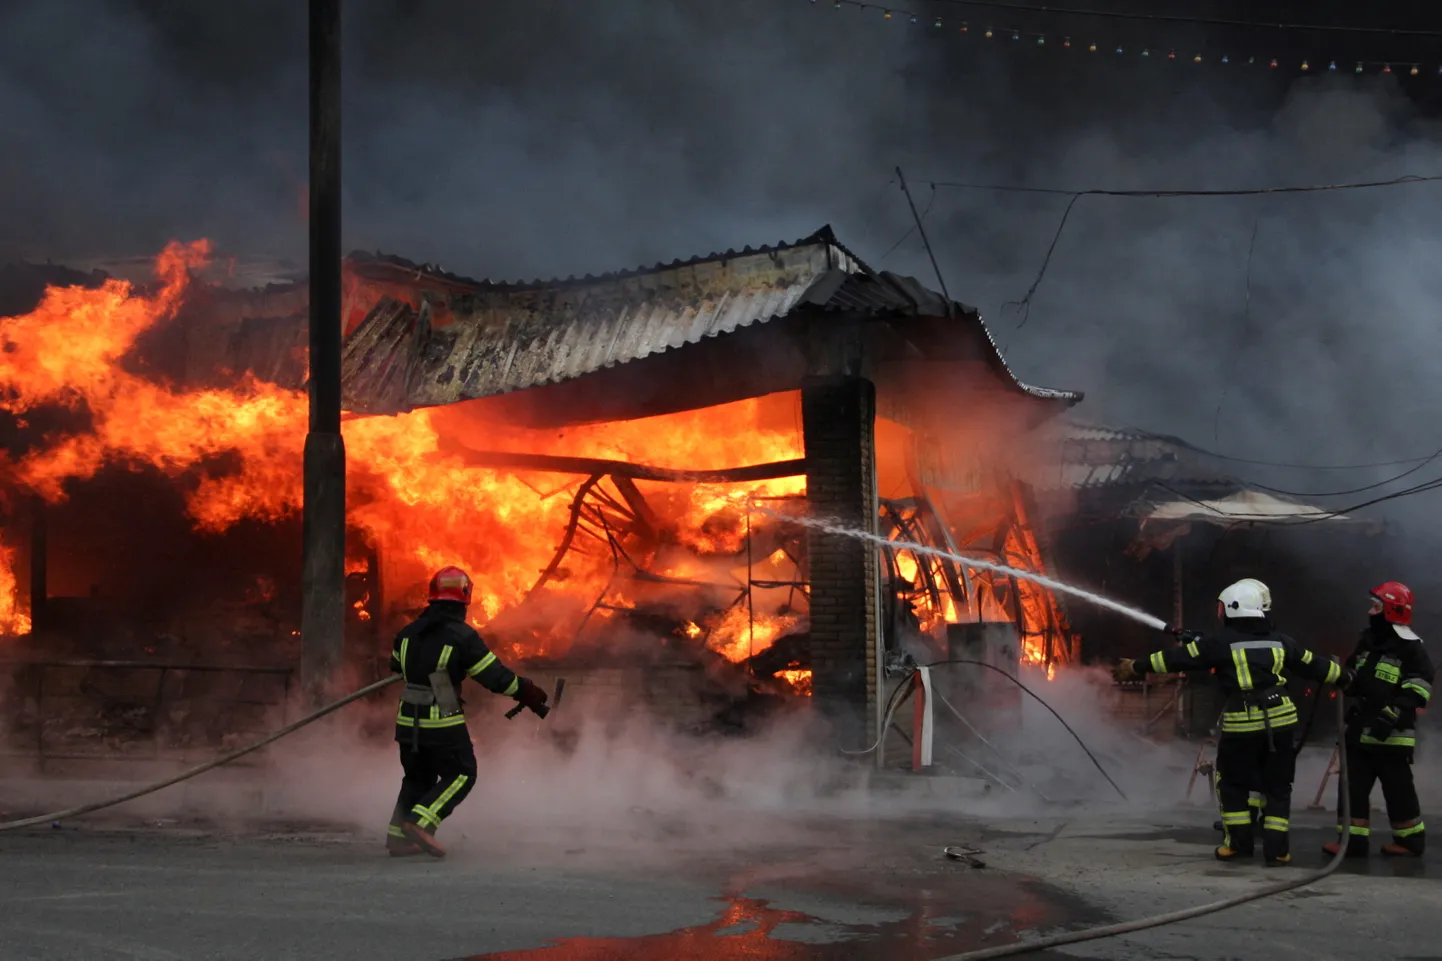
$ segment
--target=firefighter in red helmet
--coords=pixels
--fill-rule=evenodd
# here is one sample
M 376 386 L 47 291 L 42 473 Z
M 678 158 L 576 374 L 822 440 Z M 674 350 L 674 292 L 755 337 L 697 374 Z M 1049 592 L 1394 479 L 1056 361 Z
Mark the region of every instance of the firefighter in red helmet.
M 1347 784 L 1339 784 L 1339 813 L 1342 789 L 1350 793 L 1351 825 L 1338 825 L 1339 841 L 1324 845 L 1324 852 L 1334 856 L 1340 847 L 1342 830 L 1346 831 L 1348 857 L 1364 857 L 1369 853 L 1370 823 L 1369 801 L 1374 784 L 1380 780 L 1393 840 L 1380 848 L 1385 856 L 1420 857 L 1425 849 L 1425 829 L 1412 771 L 1417 711 L 1429 705 L 1435 670 L 1419 636 L 1412 630 L 1413 594 L 1406 585 L 1390 580 L 1371 590 L 1370 621 L 1347 665 L 1357 673 L 1348 694 L 1346 742 L 1348 774 Z
M 429 583 L 428 606 L 417 619 L 398 632 L 389 666 L 405 680 L 397 716 L 396 734 L 403 771 L 402 785 L 388 830 L 387 847 L 393 857 L 423 853 L 442 858 L 446 852 L 433 836 L 440 823 L 455 810 L 476 784 L 477 764 L 458 690 L 464 677 L 470 676 L 493 693 L 508 696 L 533 711 L 545 704 L 549 696 L 538 685 L 506 668 L 464 619 L 472 594 L 472 579 L 458 567 L 446 567 L 435 574 Z

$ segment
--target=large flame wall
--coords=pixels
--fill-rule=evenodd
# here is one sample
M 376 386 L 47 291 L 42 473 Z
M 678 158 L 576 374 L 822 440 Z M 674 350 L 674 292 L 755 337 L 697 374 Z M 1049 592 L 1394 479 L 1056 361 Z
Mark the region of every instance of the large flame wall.
M 4 465 L 7 493 L 34 492 L 53 502 L 65 499 L 67 484 L 85 480 L 110 463 L 141 464 L 162 471 L 184 489 L 188 513 L 199 531 L 223 532 L 243 519 L 277 520 L 300 510 L 301 464 L 307 417 L 307 396 L 247 377 L 228 389 L 182 390 L 128 370 L 125 362 L 140 335 L 173 317 L 185 296 L 191 273 L 209 257 L 208 243 L 171 244 L 156 261 L 158 284 L 148 292 L 114 279 L 97 289 L 50 288 L 34 312 L 4 320 L 0 406 L 21 418 L 44 407 L 63 406 L 88 414 L 88 429 L 50 437 Z M 476 448 L 607 458 L 684 469 L 719 469 L 802 457 L 795 395 L 781 395 L 663 417 L 550 432 L 514 430 L 485 420 L 480 406 L 470 405 L 346 421 L 350 522 L 385 550 L 389 583 L 401 590 L 443 564 L 458 564 L 477 573 L 475 619 L 486 622 L 523 598 L 552 556 L 570 514 L 566 487 L 579 479 L 557 474 L 523 474 L 469 467 L 441 441 L 445 438 Z M 661 499 L 679 530 L 698 532 L 749 494 L 787 494 L 804 489 L 803 477 L 723 486 L 688 485 Z M 14 556 L 0 551 L 0 630 L 18 634 L 29 626 L 16 596 Z M 570 566 L 567 588 L 588 596 L 604 583 L 604 564 L 598 558 L 592 571 L 580 560 Z M 698 534 L 693 547 L 698 553 L 734 551 L 735 544 L 708 543 Z

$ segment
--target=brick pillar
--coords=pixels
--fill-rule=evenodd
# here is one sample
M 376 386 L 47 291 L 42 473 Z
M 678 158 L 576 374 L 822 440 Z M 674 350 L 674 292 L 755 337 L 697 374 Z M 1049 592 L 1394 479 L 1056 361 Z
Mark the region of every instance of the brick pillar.
M 837 734 L 849 745 L 861 742 L 871 727 L 866 709 L 875 697 L 875 634 L 877 626 L 876 547 L 858 539 L 813 529 L 808 531 L 811 660 L 813 672 L 813 702 L 837 727 Z M 811 515 L 875 533 L 877 521 L 874 463 L 875 386 L 868 380 L 857 376 L 841 375 L 810 378 L 802 386 L 802 413 L 807 472 L 807 489 Z

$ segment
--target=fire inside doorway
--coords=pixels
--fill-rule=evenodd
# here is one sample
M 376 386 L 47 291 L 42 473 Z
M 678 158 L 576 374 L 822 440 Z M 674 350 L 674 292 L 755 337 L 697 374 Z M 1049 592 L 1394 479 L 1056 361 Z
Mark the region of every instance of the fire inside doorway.
M 1073 658 L 1071 636 L 1057 599 L 1030 584 L 801 525 L 800 516 L 822 517 L 886 537 L 984 556 L 1027 570 L 1044 566 L 1026 487 L 1014 481 L 1032 429 L 1080 398 L 1016 381 L 974 310 L 948 301 L 909 278 L 871 271 L 824 229 L 802 241 L 598 277 L 522 284 L 477 282 L 395 258 L 355 254 L 347 262 L 344 388 L 348 456 L 354 663 L 379 663 L 390 632 L 416 609 L 427 572 L 452 562 L 471 570 L 477 584 L 472 616 L 497 648 L 519 664 L 600 674 L 644 663 L 654 679 L 663 665 L 690 687 L 653 697 L 680 702 L 709 691 L 807 695 L 858 737 L 873 726 L 887 660 L 903 650 L 942 651 L 959 624 L 1011 623 L 1018 658 L 1049 671 Z M 304 284 L 232 293 L 194 281 L 206 249 L 176 246 L 163 259 L 160 283 L 146 289 L 115 282 L 50 289 L 38 309 L 7 321 L 13 349 L 0 364 L 16 419 L 64 407 L 84 413 L 58 430 L 22 438 L 10 499 L 38 505 L 31 522 L 7 526 L 9 628 L 20 634 L 27 616 L 54 626 L 48 572 L 71 569 L 84 545 L 49 537 L 117 465 L 162 483 L 210 552 L 245 530 L 272 530 L 288 557 L 300 493 L 300 446 L 305 426 Z M 45 371 L 26 368 L 27 357 L 87 323 L 93 335 Z M 276 635 L 292 638 L 290 600 L 271 590 Z M 288 561 L 269 576 L 284 585 Z

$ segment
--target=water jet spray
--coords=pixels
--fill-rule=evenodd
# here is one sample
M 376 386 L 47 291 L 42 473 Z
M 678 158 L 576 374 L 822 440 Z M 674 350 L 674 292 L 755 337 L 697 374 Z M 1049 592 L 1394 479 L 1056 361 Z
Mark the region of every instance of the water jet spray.
M 809 518 L 802 518 L 758 505 L 755 510 L 815 529 L 873 543 L 892 551 L 907 550 L 915 553 L 947 559 L 967 566 L 1005 574 L 1041 585 L 1052 590 L 1077 597 L 1158 630 L 1165 630 L 1168 626 L 1166 621 L 1095 593 L 1066 584 L 1041 574 L 913 542 L 888 539 L 879 535 L 849 527 L 833 522 Z

